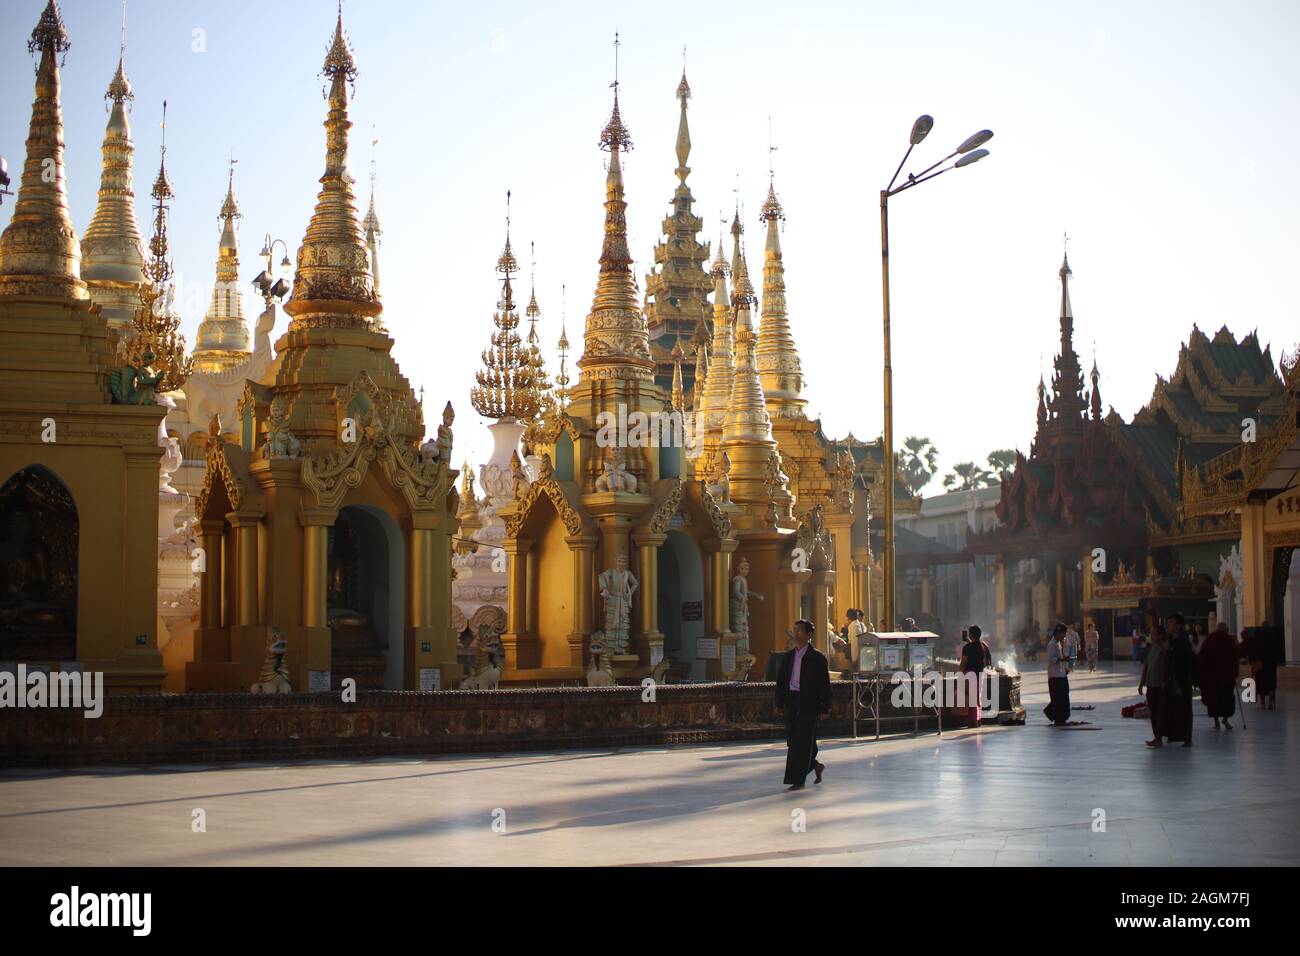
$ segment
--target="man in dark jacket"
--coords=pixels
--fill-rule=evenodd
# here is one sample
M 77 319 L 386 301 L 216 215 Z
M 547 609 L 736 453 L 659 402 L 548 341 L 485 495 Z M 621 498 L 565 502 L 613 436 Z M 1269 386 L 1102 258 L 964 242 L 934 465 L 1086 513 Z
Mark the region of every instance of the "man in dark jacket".
M 795 623 L 793 630 L 796 647 L 784 655 L 777 677 L 775 706 L 778 715 L 784 715 L 787 734 L 787 760 L 784 781 L 791 790 L 803 789 L 809 771 L 815 771 L 815 783 L 820 783 L 825 766 L 817 760 L 816 726 L 819 716 L 829 713 L 831 706 L 831 689 L 827 659 L 811 643 L 813 623 L 802 619 Z

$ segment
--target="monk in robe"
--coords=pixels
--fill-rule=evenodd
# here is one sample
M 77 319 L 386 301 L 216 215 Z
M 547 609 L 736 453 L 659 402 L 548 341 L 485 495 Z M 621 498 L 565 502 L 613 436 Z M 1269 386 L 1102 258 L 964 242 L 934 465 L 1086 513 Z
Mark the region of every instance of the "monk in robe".
M 1229 718 L 1235 714 L 1235 689 L 1240 651 L 1235 637 L 1229 633 L 1227 624 L 1220 622 L 1213 633 L 1205 638 L 1198 656 L 1199 680 L 1202 700 L 1210 716 L 1214 718 L 1214 729 L 1220 729 L 1220 720 L 1224 729 L 1232 730 Z

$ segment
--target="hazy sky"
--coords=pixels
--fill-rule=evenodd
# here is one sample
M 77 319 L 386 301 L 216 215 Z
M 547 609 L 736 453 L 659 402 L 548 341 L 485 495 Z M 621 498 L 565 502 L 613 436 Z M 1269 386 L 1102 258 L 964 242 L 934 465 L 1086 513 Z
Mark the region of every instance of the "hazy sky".
M 614 31 L 620 31 L 621 104 L 636 147 L 625 162 L 630 240 L 640 283 L 671 198 L 683 44 L 691 87 L 692 189 L 712 239 L 720 212 L 730 219 L 738 173 L 753 265 L 762 260 L 762 226 L 756 219 L 767 186 L 769 115 L 774 135 L 776 185 L 789 219 L 783 234 L 791 324 L 808 379 L 806 394 L 830 434 L 873 438 L 881 430 L 878 194 L 901 157 L 914 116 L 928 111 L 937 122 L 911 169 L 926 167 L 980 127 L 994 129 L 990 158 L 897 198 L 891 207 L 897 436 L 926 434 L 940 447 L 942 466 L 1031 441 L 1040 366 L 1049 369 L 1058 344 L 1058 273 L 1064 232 L 1069 232 L 1077 347 L 1087 369 L 1095 346 L 1104 401 L 1128 418 L 1149 398 L 1157 373 L 1168 375 L 1191 328 L 1257 331 L 1276 356 L 1300 342 L 1295 295 L 1300 143 L 1294 98 L 1300 86 L 1300 5 L 1268 2 L 697 3 L 687 6 L 599 3 L 430 3 L 348 0 L 344 18 L 358 62 L 351 164 L 364 212 L 372 124 L 377 131 L 385 315 L 404 374 L 426 389 L 430 421 L 449 398 L 458 410 L 458 457 L 491 449 L 467 398 L 498 293 L 494 265 L 504 238 L 505 192 L 513 189 L 513 241 L 522 261 L 537 242 L 537 289 L 548 346 L 559 337 L 562 284 L 567 284 L 568 336 L 578 345 L 595 284 L 603 218 L 603 155 L 595 146 L 611 104 Z M 169 100 L 168 167 L 176 191 L 171 232 L 190 342 L 210 294 L 229 155 L 236 156 L 243 271 L 251 280 L 265 232 L 297 248 L 313 207 L 325 156 L 320 66 L 334 26 L 334 2 L 130 0 L 126 64 L 134 90 L 137 208 L 147 229 L 148 189 L 157 167 L 161 100 Z M 120 5 L 110 0 L 67 0 L 61 5 L 72 42 L 63 76 L 63 107 L 72 210 L 79 234 L 93 215 L 105 118 L 102 95 L 117 63 Z M 1 65 L 0 152 L 20 171 L 33 88 L 33 62 L 23 47 L 44 0 L 5 0 Z

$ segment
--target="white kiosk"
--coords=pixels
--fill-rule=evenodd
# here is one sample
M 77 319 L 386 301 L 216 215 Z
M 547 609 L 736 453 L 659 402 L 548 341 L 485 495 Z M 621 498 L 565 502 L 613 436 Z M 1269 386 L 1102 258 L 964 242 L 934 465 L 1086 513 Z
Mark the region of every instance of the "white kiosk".
M 913 684 L 911 697 L 914 734 L 919 732 L 919 718 L 922 709 L 932 709 L 936 718 L 937 733 L 942 734 L 941 707 L 923 708 L 920 703 L 922 696 L 915 670 L 919 665 L 923 673 L 933 669 L 938 635 L 928 631 L 904 632 L 868 632 L 851 638 L 850 650 L 853 682 L 852 735 L 857 739 L 859 720 L 871 719 L 875 726 L 875 740 L 880 738 L 881 710 L 881 696 L 895 685 L 894 677 L 898 672 L 906 673 Z

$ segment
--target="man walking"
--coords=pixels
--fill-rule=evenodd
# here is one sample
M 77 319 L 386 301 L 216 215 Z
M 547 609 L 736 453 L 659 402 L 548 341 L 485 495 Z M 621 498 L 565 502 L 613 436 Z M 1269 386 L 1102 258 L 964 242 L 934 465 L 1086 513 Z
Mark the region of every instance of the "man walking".
M 827 660 L 811 643 L 814 627 L 811 621 L 802 619 L 795 622 L 793 633 L 795 648 L 784 655 L 777 677 L 775 706 L 777 714 L 784 715 L 787 737 L 787 760 L 784 780 L 790 790 L 803 789 L 809 771 L 815 771 L 815 783 L 820 784 L 825 767 L 817 759 L 816 727 L 819 716 L 830 712 L 831 704 L 831 689 Z
M 1050 702 L 1044 710 L 1045 715 L 1057 726 L 1063 726 L 1068 723 L 1071 711 L 1069 697 L 1068 665 L 1063 644 L 1067 631 L 1066 625 L 1057 622 L 1047 646 L 1047 673 Z

